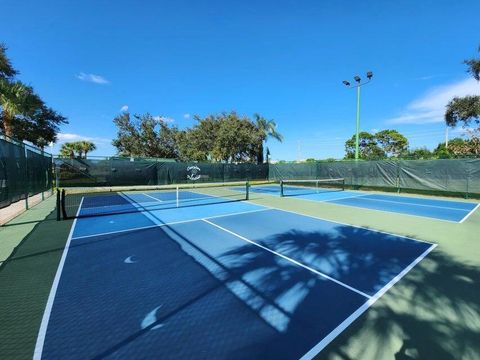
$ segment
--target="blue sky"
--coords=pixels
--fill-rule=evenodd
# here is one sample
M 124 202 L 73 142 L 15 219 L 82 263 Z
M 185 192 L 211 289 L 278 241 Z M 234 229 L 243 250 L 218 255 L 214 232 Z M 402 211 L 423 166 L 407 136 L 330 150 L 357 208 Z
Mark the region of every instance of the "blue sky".
M 411 147 L 433 147 L 444 138 L 445 128 L 442 117 L 445 104 L 455 95 L 480 94 L 480 85 L 469 78 L 461 61 L 476 56 L 480 40 L 478 25 L 479 1 L 345 1 L 339 0 L 313 1 L 232 1 L 226 0 L 192 1 L 34 1 L 2 0 L 0 7 L 4 15 L 0 23 L 0 41 L 9 46 L 8 55 L 21 72 L 20 79 L 32 85 L 50 106 L 67 116 L 71 123 L 62 127 L 55 153 L 61 142 L 86 138 L 95 142 L 99 149 L 92 155 L 111 155 L 116 152 L 110 143 L 116 132 L 112 119 L 127 107 L 131 113 L 148 113 L 168 119 L 181 128 L 194 124 L 193 116 L 233 110 L 246 115 L 257 113 L 275 120 L 285 139 L 283 145 L 269 140 L 273 159 L 343 157 L 344 143 L 355 131 L 355 91 L 344 86 L 342 80 L 373 70 L 375 79 L 362 90 L 361 129 L 369 132 L 393 127 L 409 137 Z M 462 131 L 458 129 L 450 132 L 453 137 Z

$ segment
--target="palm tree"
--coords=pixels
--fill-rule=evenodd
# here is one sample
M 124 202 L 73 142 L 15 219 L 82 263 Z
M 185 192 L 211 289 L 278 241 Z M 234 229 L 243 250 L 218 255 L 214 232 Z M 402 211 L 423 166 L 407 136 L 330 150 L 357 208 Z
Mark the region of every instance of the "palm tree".
M 40 109 L 44 104 L 38 95 L 35 94 L 32 87 L 26 85 L 19 81 L 11 82 L 4 79 L 0 79 L 0 106 L 2 109 L 1 116 L 1 120 L 5 134 L 11 137 L 13 136 L 13 122 L 15 118 L 20 115 L 28 115 L 33 113 L 36 109 Z
M 81 150 L 83 151 L 85 160 L 87 157 L 87 153 L 92 151 L 96 150 L 96 145 L 93 143 L 89 141 L 80 141 L 78 145 Z
M 266 119 L 258 114 L 254 114 L 256 126 L 260 134 L 260 141 L 258 146 L 257 159 L 257 163 L 263 163 L 264 157 L 264 144 L 268 139 L 270 137 L 277 140 L 277 141 L 282 142 L 284 137 L 276 130 L 277 125 L 276 125 L 275 121 Z
M 7 48 L 4 44 L 0 43 L 0 78 L 4 79 L 7 78 L 11 78 L 18 74 L 18 70 L 14 69 L 10 61 L 6 55 L 6 52 Z
M 71 143 L 67 142 L 63 144 L 62 145 L 60 149 L 60 157 L 68 158 L 73 159 L 74 157 L 74 153 L 76 149 L 75 143 Z

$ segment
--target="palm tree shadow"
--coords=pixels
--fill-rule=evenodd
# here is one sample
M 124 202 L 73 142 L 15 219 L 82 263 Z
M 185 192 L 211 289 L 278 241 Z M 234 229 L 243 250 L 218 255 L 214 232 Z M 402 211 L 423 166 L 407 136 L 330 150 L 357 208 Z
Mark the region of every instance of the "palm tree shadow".
M 436 250 L 390 290 L 387 296 L 380 300 L 319 354 L 319 358 L 365 359 L 391 358 L 402 359 L 424 358 L 447 359 L 480 356 L 480 346 L 478 340 L 480 306 L 478 300 L 478 290 L 480 275 L 478 268 L 457 262 Z M 381 246 L 381 240 L 367 230 L 344 226 L 335 228 L 336 233 L 309 232 L 295 231 L 275 235 L 263 240 L 260 244 L 302 263 L 316 264 L 318 269 L 349 285 L 354 284 L 370 294 L 375 293 L 406 267 L 404 259 L 392 253 L 390 248 Z M 301 268 L 292 266 L 285 261 L 280 261 L 264 250 L 254 245 L 246 245 L 224 253 L 222 257 L 236 273 L 242 274 L 245 279 L 256 273 L 255 286 L 272 298 L 280 301 L 290 291 L 311 291 L 314 285 L 306 279 Z M 302 313 L 305 309 L 312 310 L 310 292 L 299 299 L 289 321 L 286 335 L 305 330 Z M 348 244 L 347 239 L 365 239 L 373 237 L 371 246 L 362 247 L 355 243 Z M 385 256 L 390 256 L 387 269 L 384 261 Z M 407 243 L 413 241 L 406 239 L 396 240 Z

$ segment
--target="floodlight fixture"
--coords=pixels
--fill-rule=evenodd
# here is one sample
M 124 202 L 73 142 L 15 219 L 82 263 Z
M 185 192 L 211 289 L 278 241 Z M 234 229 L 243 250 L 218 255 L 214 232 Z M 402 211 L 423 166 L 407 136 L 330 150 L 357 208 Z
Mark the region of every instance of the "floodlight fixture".
M 349 82 L 345 80 L 343 82 L 344 85 L 349 86 L 350 86 L 350 82 Z
M 373 76 L 373 72 L 372 71 L 368 71 L 367 73 L 367 77 L 370 81 Z
M 358 83 L 362 82 L 361 81 L 361 79 L 357 74 L 355 77 L 354 75 L 354 80 Z

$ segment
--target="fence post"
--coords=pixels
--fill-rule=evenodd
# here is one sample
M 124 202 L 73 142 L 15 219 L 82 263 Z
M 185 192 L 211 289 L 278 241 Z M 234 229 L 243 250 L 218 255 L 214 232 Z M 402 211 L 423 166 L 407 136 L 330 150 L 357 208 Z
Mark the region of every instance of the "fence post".
M 25 144 L 22 143 L 23 149 L 24 149 L 25 165 L 25 178 L 26 182 L 25 187 L 25 209 L 28 210 L 29 208 L 29 204 L 28 200 L 29 194 L 29 183 L 28 164 L 28 151 Z
M 400 177 L 401 161 L 403 160 L 398 160 L 397 167 L 397 174 L 396 181 L 397 189 L 397 193 L 400 193 Z

